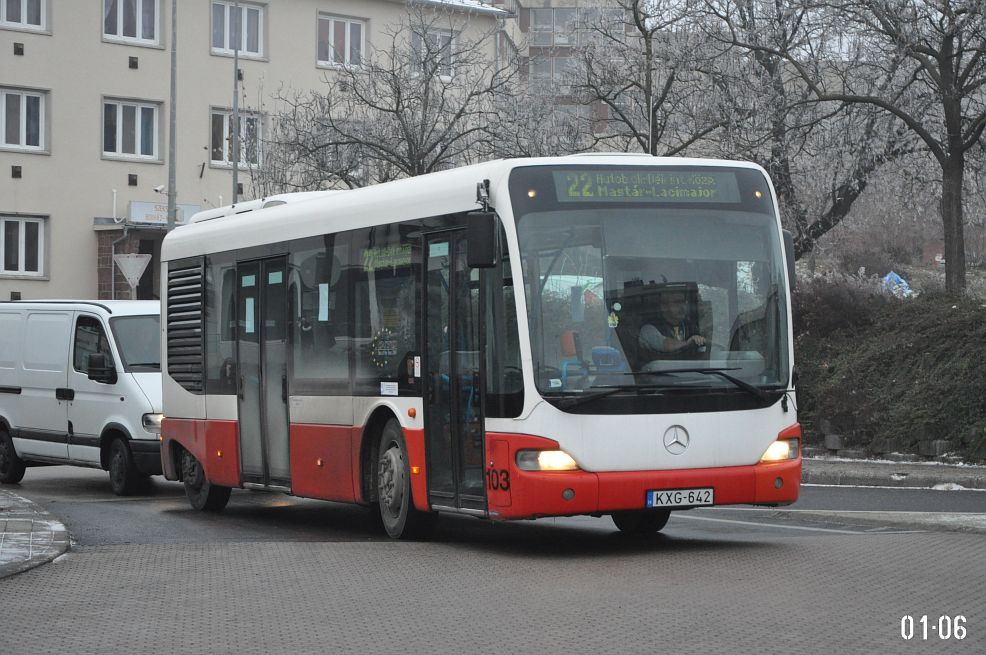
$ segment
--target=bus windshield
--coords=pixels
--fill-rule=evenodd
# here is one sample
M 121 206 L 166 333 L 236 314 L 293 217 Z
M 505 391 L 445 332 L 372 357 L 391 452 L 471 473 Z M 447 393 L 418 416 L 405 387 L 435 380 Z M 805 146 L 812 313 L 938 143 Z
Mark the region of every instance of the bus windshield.
M 536 382 L 540 395 L 564 408 L 605 397 L 634 396 L 640 398 L 687 394 L 737 394 L 775 401 L 788 382 L 788 321 L 782 247 L 768 182 L 756 169 L 719 167 L 635 168 L 566 166 L 518 168 L 511 174 L 510 187 L 520 246 Z

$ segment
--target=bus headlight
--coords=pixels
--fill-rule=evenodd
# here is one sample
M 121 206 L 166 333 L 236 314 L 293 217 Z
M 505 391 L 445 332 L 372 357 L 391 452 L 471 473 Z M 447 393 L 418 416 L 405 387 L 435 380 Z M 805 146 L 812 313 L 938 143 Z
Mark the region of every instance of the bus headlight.
M 771 444 L 764 453 L 760 460 L 761 463 L 776 462 L 796 459 L 799 453 L 799 439 L 779 439 Z
M 580 469 L 572 457 L 563 451 L 559 450 L 522 450 L 517 453 L 516 460 L 519 469 L 527 471 L 571 471 Z
M 147 432 L 156 433 L 160 433 L 163 416 L 161 413 L 150 413 L 142 415 L 142 423 L 143 427 Z

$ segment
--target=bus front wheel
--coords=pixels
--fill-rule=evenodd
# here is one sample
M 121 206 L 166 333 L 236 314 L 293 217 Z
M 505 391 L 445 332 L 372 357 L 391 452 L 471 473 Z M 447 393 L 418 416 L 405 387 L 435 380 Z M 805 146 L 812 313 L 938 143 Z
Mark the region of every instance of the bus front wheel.
M 670 518 L 670 510 L 639 510 L 613 513 L 611 517 L 615 525 L 620 531 L 628 534 L 643 535 L 656 533 L 664 528 Z
M 198 511 L 215 512 L 222 511 L 228 502 L 231 494 L 231 488 L 212 484 L 207 480 L 200 462 L 189 451 L 184 451 L 182 455 L 182 476 L 186 495 L 192 507 Z
M 381 520 L 388 535 L 393 538 L 404 539 L 423 538 L 434 525 L 435 515 L 418 511 L 414 506 L 410 486 L 410 467 L 408 462 L 407 449 L 402 430 L 399 423 L 392 418 L 385 426 L 381 433 L 378 453 L 377 474 L 377 494 Z

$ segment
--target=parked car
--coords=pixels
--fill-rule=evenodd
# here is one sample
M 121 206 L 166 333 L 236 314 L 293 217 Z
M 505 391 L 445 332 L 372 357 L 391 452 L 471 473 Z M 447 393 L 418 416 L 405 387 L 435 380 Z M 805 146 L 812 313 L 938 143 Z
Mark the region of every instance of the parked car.
M 109 471 L 112 490 L 119 495 L 134 493 L 148 476 L 161 474 L 159 434 L 162 402 L 160 363 L 160 303 L 156 301 L 0 301 L 0 483 L 19 483 L 28 466 L 62 464 L 99 468 Z

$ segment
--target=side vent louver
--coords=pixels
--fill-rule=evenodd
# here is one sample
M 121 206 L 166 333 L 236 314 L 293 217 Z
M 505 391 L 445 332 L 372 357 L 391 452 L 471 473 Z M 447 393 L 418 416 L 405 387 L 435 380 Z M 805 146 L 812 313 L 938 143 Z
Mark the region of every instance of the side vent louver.
M 185 389 L 194 393 L 203 393 L 204 387 L 203 310 L 203 267 L 199 262 L 191 266 L 184 266 L 173 268 L 168 272 L 167 321 L 167 365 L 169 375 Z

